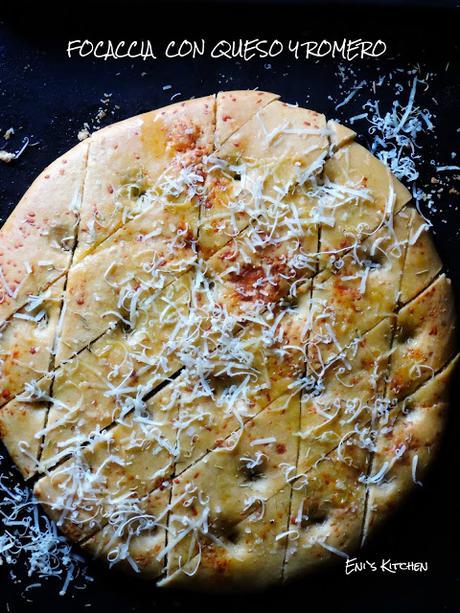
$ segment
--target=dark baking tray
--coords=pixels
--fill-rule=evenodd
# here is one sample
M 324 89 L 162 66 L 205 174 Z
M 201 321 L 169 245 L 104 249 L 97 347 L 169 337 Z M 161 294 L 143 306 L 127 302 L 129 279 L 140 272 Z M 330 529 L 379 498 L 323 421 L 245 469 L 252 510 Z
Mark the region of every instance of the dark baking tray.
M 390 51 L 378 61 L 383 70 L 421 62 L 429 71 L 436 72 L 437 128 L 425 144 L 426 158 L 422 168 L 422 181 L 428 182 L 433 174 L 432 157 L 447 164 L 458 141 L 459 68 L 458 63 L 458 13 L 451 2 L 306 3 L 302 2 L 191 3 L 131 2 L 82 3 L 61 4 L 60 8 L 8 9 L 0 20 L 0 130 L 21 126 L 10 146 L 20 147 L 22 135 L 40 144 L 25 151 L 22 157 L 8 166 L 0 163 L 0 216 L 5 219 L 29 184 L 43 167 L 78 141 L 75 136 L 85 121 L 94 116 L 104 93 L 112 93 L 110 108 L 114 111 L 104 122 L 115 121 L 169 103 L 171 90 L 162 90 L 162 85 L 172 83 L 181 100 L 224 89 L 255 88 L 279 92 L 284 100 L 310 106 L 331 116 L 337 115 L 328 94 L 337 95 L 334 60 L 295 62 L 284 57 L 271 61 L 272 69 L 265 68 L 266 60 L 243 62 L 202 58 L 195 60 L 119 61 L 67 60 L 64 41 L 80 38 L 101 39 L 152 39 L 159 42 L 172 39 L 202 37 L 214 40 L 244 37 L 331 39 L 346 36 L 386 40 Z M 90 562 L 90 571 L 96 580 L 84 590 L 59 597 L 57 582 L 21 596 L 22 587 L 10 581 L 6 567 L 0 567 L 0 610 L 45 612 L 94 610 L 99 609 L 113 612 L 174 610 L 189 611 L 309 610 L 313 608 L 328 611 L 460 611 L 458 553 L 459 549 L 458 440 L 460 421 L 455 401 L 459 385 L 455 386 L 449 424 L 442 448 L 423 487 L 419 488 L 359 557 L 363 559 L 428 560 L 430 570 L 424 574 L 361 574 L 346 576 L 341 562 L 285 589 L 270 590 L 254 596 L 208 596 L 160 592 L 153 585 L 121 577 Z M 439 211 L 432 215 L 436 243 L 453 280 L 458 302 L 460 278 L 457 256 L 460 216 L 453 205 L 455 194 L 445 193 L 439 204 Z M 360 70 L 374 74 L 376 60 L 360 64 Z M 367 144 L 368 134 L 361 134 L 360 141 Z M 345 110 L 353 115 L 353 100 Z

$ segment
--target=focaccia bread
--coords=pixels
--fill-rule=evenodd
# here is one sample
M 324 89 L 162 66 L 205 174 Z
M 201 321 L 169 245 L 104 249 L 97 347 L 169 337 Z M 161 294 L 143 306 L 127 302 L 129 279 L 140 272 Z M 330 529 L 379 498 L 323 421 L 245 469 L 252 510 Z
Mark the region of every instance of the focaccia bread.
M 421 479 L 440 439 L 449 402 L 448 389 L 457 360 L 453 293 L 429 234 L 429 225 L 411 205 L 409 193 L 384 164 L 356 142 L 354 132 L 316 112 L 281 102 L 276 94 L 254 91 L 234 91 L 171 105 L 102 129 L 47 168 L 35 181 L 0 231 L 0 436 L 25 479 L 33 479 L 35 495 L 63 533 L 90 554 L 164 585 L 206 590 L 253 590 L 297 578 L 336 556 L 344 556 L 355 550 Z

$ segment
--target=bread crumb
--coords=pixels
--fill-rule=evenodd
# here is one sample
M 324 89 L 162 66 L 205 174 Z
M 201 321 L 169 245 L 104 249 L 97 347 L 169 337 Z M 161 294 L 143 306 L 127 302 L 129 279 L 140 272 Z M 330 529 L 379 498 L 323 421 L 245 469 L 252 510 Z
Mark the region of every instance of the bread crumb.
M 9 163 L 14 159 L 16 158 L 16 154 L 8 152 L 4 150 L 0 150 L 0 161 L 5 163 Z
M 79 141 L 82 141 L 88 138 L 91 134 L 89 130 L 89 125 L 85 123 L 83 128 L 78 132 L 77 137 Z
M 78 140 L 82 141 L 90 137 L 92 133 L 98 130 L 102 127 L 101 122 L 110 115 L 114 115 L 114 111 L 110 109 L 110 105 L 112 93 L 104 93 L 103 97 L 98 101 L 101 103 L 94 117 L 83 124 L 83 127 L 78 131 L 77 136 Z M 115 109 L 119 109 L 119 105 L 115 105 Z
M 3 137 L 5 140 L 9 140 L 11 137 L 11 136 L 15 134 L 15 131 L 13 127 L 10 127 L 10 128 L 6 130 L 3 136 Z

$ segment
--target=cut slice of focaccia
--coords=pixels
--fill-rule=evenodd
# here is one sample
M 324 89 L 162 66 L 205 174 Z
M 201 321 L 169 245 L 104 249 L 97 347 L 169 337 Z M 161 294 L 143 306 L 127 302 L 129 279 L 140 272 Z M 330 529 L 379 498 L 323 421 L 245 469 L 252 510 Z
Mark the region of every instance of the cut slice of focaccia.
M 110 566 L 115 565 L 128 573 L 141 573 L 145 579 L 155 579 L 162 573 L 164 565 L 163 558 L 158 559 L 158 555 L 164 550 L 166 539 L 166 529 L 160 525 L 164 520 L 165 510 L 168 506 L 169 492 L 165 490 L 157 490 L 149 497 L 148 504 L 141 514 L 135 515 L 122 526 L 115 527 L 108 525 L 81 544 L 83 551 L 92 557 L 106 559 Z
M 216 127 L 214 140 L 216 149 L 223 145 L 226 140 L 236 132 L 254 116 L 258 112 L 273 101 L 280 97 L 276 94 L 255 90 L 239 90 L 241 91 L 221 92 L 217 93 L 216 106 Z
M 150 513 L 148 509 L 151 504 L 151 493 L 163 489 L 173 474 L 176 457 L 177 420 L 184 383 L 179 377 L 176 385 L 167 386 L 150 400 L 138 407 L 112 428 L 97 437 L 86 447 L 38 481 L 34 491 L 38 499 L 47 506 L 49 514 L 60 524 L 60 528 L 75 541 L 86 539 L 110 523 L 115 530 L 121 529 L 137 516 Z
M 306 185 L 318 175 L 322 168 L 328 149 L 325 117 L 317 113 L 275 101 L 266 106 L 236 132 L 230 136 L 223 146 L 209 160 L 209 173 L 205 188 L 206 195 L 201 214 L 199 244 L 201 252 L 207 257 L 236 235 L 253 220 L 268 214 L 273 219 L 282 199 L 297 187 Z
M 191 188 L 203 157 L 212 152 L 215 126 L 215 97 L 208 97 L 182 102 L 126 120 L 103 129 L 93 135 L 90 140 L 90 146 L 75 260 L 77 262 L 131 218 L 143 212 L 146 207 L 156 205 L 155 199 L 148 198 L 148 191 L 155 186 L 161 177 L 164 185 L 169 183 L 171 189 L 177 189 L 177 185 L 188 181 Z
M 432 282 L 441 270 L 442 263 L 429 233 L 429 223 L 414 210 L 414 220 L 411 227 L 404 268 L 404 272 L 401 283 L 400 298 L 400 304 L 404 305 L 410 301 Z
M 36 389 L 34 385 L 32 390 L 17 396 L 6 405 L 0 409 L 0 437 L 10 456 L 25 479 L 32 477 L 38 471 L 38 462 L 41 450 L 42 438 L 41 433 L 45 425 L 49 407 L 51 383 L 51 378 L 44 378 Z
M 290 487 L 286 486 L 265 502 L 262 507 L 253 511 L 249 516 L 233 526 L 210 526 L 207 533 L 203 535 L 200 552 L 188 562 L 161 581 L 159 585 L 171 587 L 223 592 L 235 590 L 239 592 L 256 591 L 281 583 L 282 570 L 285 551 L 285 539 L 279 537 L 285 530 L 289 513 Z
M 395 217 L 390 229 L 384 225 L 355 249 L 338 259 L 315 279 L 312 297 L 312 331 L 310 337 L 309 355 L 310 361 L 317 368 L 326 363 L 331 355 L 340 351 L 355 337 L 369 330 L 384 318 L 392 314 L 397 307 L 406 249 L 412 215 L 410 210 L 405 210 Z
M 359 545 L 365 502 L 365 486 L 362 479 L 366 472 L 368 459 L 368 451 L 362 447 L 352 435 L 343 446 L 313 466 L 301 481 L 302 486 L 293 487 L 289 533 L 283 577 L 285 581 L 290 581 L 316 569 L 325 562 L 341 556 L 345 557 Z
M 380 419 L 375 444 L 376 448 L 368 480 L 368 495 L 367 510 L 364 527 L 364 539 L 396 509 L 399 502 L 417 485 L 421 485 L 421 480 L 439 445 L 447 413 L 450 383 L 459 359 L 457 355 L 443 370 L 423 384 L 419 389 L 400 403 L 389 419 Z
M 28 302 L 30 296 L 39 294 L 66 272 L 70 265 L 75 244 L 85 171 L 88 147 L 87 143 L 82 143 L 58 159 L 43 171 L 31 186 L 0 230 L 0 322 L 7 319 Z
M 212 535 L 226 534 L 250 512 L 253 507 L 263 506 L 265 501 L 286 485 L 286 469 L 295 464 L 297 455 L 299 418 L 299 394 L 282 396 L 246 424 L 244 428 L 219 449 L 213 451 L 174 479 L 169 525 L 168 558 L 168 574 L 172 574 L 179 568 L 184 566 L 198 554 L 202 539 L 208 540 L 208 532 Z M 214 485 L 211 491 L 208 485 L 211 481 Z
M 87 441 L 93 434 L 113 422 L 116 417 L 127 412 L 150 391 L 181 368 L 178 352 L 188 345 L 190 337 L 195 331 L 194 322 L 189 320 L 191 275 L 187 274 L 166 288 L 149 306 L 144 315 L 144 324 L 126 333 L 119 327 L 103 336 L 90 347 L 79 354 L 75 359 L 59 368 L 54 378 L 53 397 L 46 427 L 42 460 L 44 466 L 52 465 Z
M 390 351 L 392 334 L 392 318 L 386 318 L 361 338 L 357 338 L 348 348 L 327 366 L 317 379 L 312 376 L 312 390 L 303 394 L 301 409 L 300 447 L 297 468 L 299 474 L 306 472 L 316 462 L 346 440 L 353 432 L 358 431 L 363 434 L 364 443 L 368 437 L 371 424 L 380 413 L 389 409 L 384 393 L 385 387 L 385 378 Z
M 260 218 L 208 260 L 207 270 L 209 276 L 219 280 L 222 291 L 218 298 L 230 312 L 238 313 L 251 311 L 265 304 L 276 303 L 290 295 L 295 298 L 296 285 L 304 280 L 313 276 L 316 271 L 316 261 L 315 256 L 318 240 L 318 227 L 314 218 L 314 199 L 299 191 L 286 197 L 277 209 L 275 216 L 268 214 Z
M 25 386 L 33 380 L 41 379 L 54 365 L 55 340 L 59 327 L 59 322 L 62 300 L 62 292 L 65 280 L 61 278 L 38 297 L 29 300 L 28 304 L 6 321 L 0 329 L 0 407 L 23 391 Z
M 359 144 L 353 142 L 338 149 L 325 164 L 323 181 L 325 194 L 322 204 L 322 213 L 328 222 L 323 224 L 321 250 L 325 257 L 350 247 L 360 240 L 372 235 L 376 228 L 391 220 L 411 198 L 410 193 L 391 173 L 385 165 Z
M 391 366 L 388 387 L 388 395 L 400 399 L 410 394 L 444 365 L 455 351 L 456 341 L 455 310 L 451 282 L 445 275 L 441 275 L 438 279 L 399 311 L 397 319 L 397 329 L 391 361 Z
M 134 328 L 143 308 L 169 284 L 189 270 L 196 261 L 196 250 L 194 243 L 196 238 L 199 204 L 187 200 L 176 203 L 162 203 L 159 199 L 155 206 L 131 220 L 70 270 L 67 282 L 63 317 L 57 352 L 57 364 L 68 359 L 108 330 L 113 324 L 121 321 Z

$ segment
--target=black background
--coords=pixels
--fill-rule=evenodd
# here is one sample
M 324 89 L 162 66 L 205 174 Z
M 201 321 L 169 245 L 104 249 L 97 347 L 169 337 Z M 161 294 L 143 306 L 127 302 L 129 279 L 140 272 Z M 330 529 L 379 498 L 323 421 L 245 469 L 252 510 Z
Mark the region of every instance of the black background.
M 304 2 L 188 3 L 142 3 L 134 1 L 90 4 L 63 3 L 57 8 L 19 8 L 6 10 L 0 20 L 0 134 L 12 125 L 17 129 L 14 138 L 0 146 L 17 151 L 26 135 L 37 144 L 10 165 L 0 164 L 0 217 L 5 218 L 38 172 L 77 141 L 76 136 L 83 123 L 94 118 L 104 93 L 112 93 L 109 115 L 102 125 L 169 103 L 172 93 L 181 92 L 178 101 L 224 89 L 255 88 L 278 92 L 286 102 L 296 102 L 338 118 L 353 115 L 353 103 L 338 113 L 328 95 L 339 100 L 334 61 L 294 61 L 290 58 L 244 62 L 203 58 L 195 60 L 113 61 L 67 59 L 65 51 L 67 39 L 151 39 L 160 45 L 169 39 L 206 38 L 212 43 L 224 38 L 336 39 L 344 36 L 386 40 L 389 50 L 383 59 L 358 63 L 361 74 L 374 75 L 377 63 L 385 70 L 419 63 L 437 75 L 430 95 L 438 99 L 436 130 L 425 139 L 421 184 L 429 182 L 434 170 L 429 159 L 456 164 L 449 156 L 458 146 L 458 106 L 460 90 L 458 59 L 458 13 L 449 2 L 318 3 L 307 6 Z M 90 573 L 96 580 L 84 590 L 58 597 L 58 583 L 20 595 L 28 581 L 19 586 L 10 581 L 6 567 L 0 567 L 0 611 L 79 611 L 100 609 L 116 612 L 142 611 L 257 611 L 269 607 L 275 610 L 376 611 L 460 611 L 458 432 L 457 384 L 444 444 L 425 482 L 369 545 L 359 559 L 429 561 L 428 574 L 356 574 L 345 577 L 343 563 L 283 589 L 245 597 L 197 595 L 162 592 L 139 580 L 130 580 L 90 563 Z M 438 212 L 432 215 L 436 243 L 454 281 L 457 298 L 460 279 L 457 254 L 460 218 L 452 195 L 446 194 L 440 199 Z M 363 144 L 368 143 L 366 132 L 359 137 Z M 164 84 L 174 85 L 164 92 Z

